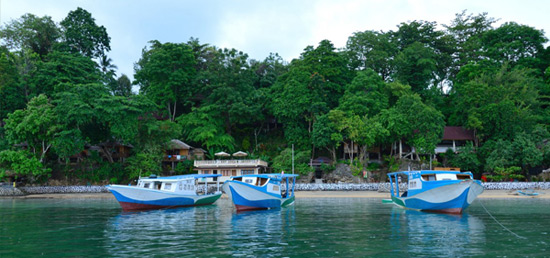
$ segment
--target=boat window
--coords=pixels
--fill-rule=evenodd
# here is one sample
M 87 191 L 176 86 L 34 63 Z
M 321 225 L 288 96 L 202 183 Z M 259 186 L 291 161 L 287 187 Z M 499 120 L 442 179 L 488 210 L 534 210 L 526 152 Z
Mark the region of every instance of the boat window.
M 435 174 L 425 174 L 423 175 L 422 176 L 422 180 L 427 181 L 436 181 L 436 179 Z
M 172 184 L 170 183 L 165 183 L 164 188 L 164 190 L 171 190 Z
M 262 186 L 266 184 L 268 180 L 268 178 L 258 178 L 257 184 L 256 185 L 258 186 Z
M 436 178 L 438 181 L 445 180 L 457 180 L 457 178 L 456 174 L 436 174 Z
M 146 183 L 142 186 L 145 188 L 150 188 L 150 183 Z
M 471 179 L 470 175 L 468 174 L 457 174 L 457 179 L 460 180 L 464 180 Z

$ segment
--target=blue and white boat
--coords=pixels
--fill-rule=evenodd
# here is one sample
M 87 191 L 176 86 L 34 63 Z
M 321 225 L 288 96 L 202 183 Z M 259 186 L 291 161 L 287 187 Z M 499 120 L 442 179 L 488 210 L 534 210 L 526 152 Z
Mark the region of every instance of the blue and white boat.
M 409 209 L 423 211 L 459 214 L 471 204 L 484 189 L 479 180 L 474 180 L 471 172 L 466 172 L 434 170 L 425 170 L 421 171 L 408 171 L 388 173 L 391 187 L 391 197 L 394 204 Z M 401 191 L 399 185 L 402 182 L 405 189 Z
M 222 174 L 190 174 L 188 175 L 183 175 L 164 177 L 158 177 L 154 175 L 147 177 L 139 178 L 137 186 L 115 185 L 107 185 L 106 187 L 115 197 L 124 211 L 143 210 L 182 207 L 208 205 L 213 203 L 221 197 L 222 193 L 219 188 L 219 182 L 216 182 L 216 189 L 208 188 L 208 178 L 212 178 L 217 179 Z
M 278 208 L 294 204 L 295 199 L 294 190 L 296 178 L 299 176 L 295 174 L 282 174 L 252 174 L 232 177 L 223 184 L 222 189 L 229 197 L 233 202 L 238 211 L 255 210 Z

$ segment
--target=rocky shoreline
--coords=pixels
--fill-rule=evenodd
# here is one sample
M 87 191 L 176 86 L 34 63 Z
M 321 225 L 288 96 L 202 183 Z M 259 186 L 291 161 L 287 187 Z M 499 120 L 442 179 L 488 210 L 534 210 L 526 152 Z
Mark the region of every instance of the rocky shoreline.
M 83 193 L 109 193 L 105 186 L 32 186 L 18 187 L 14 188 L 10 186 L 0 187 L 0 196 L 19 196 L 41 194 L 60 194 Z M 347 183 L 305 184 L 296 184 L 295 191 L 366 191 L 389 192 L 389 183 L 365 183 L 361 184 Z M 546 190 L 550 189 L 550 182 L 491 182 L 487 183 L 483 183 L 485 190 L 516 190 L 529 189 Z

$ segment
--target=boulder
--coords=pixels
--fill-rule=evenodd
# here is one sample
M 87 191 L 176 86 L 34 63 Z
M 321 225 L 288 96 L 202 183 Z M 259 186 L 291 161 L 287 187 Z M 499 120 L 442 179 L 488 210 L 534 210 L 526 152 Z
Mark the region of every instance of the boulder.
M 362 183 L 363 181 L 360 177 L 354 176 L 348 164 L 337 164 L 334 171 L 329 173 L 323 173 L 323 181 L 326 183 Z

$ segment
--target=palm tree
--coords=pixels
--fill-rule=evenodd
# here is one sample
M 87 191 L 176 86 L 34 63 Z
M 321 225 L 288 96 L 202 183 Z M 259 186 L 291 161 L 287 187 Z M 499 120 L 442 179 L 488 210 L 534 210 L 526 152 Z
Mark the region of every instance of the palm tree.
M 112 63 L 113 60 L 105 55 L 102 55 L 99 60 L 99 64 L 103 74 L 108 75 L 108 74 L 115 75 L 115 71 L 117 68 L 117 66 L 113 64 Z

